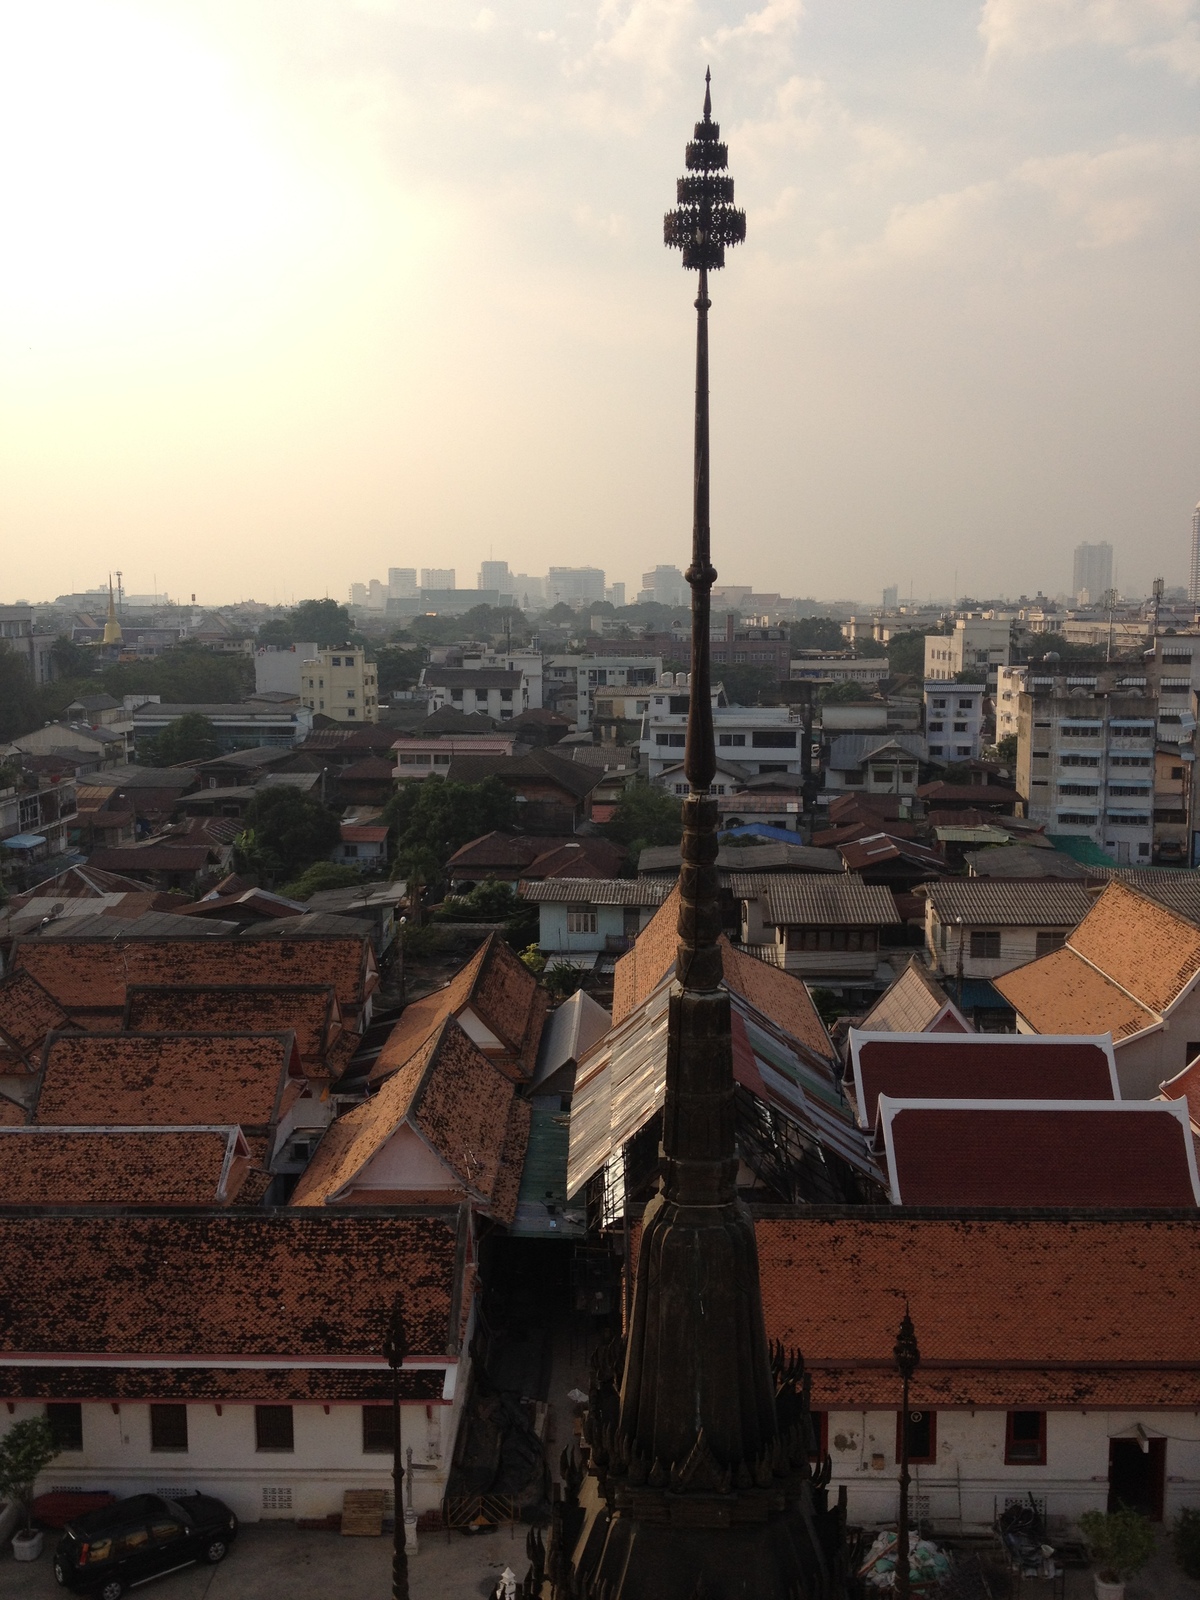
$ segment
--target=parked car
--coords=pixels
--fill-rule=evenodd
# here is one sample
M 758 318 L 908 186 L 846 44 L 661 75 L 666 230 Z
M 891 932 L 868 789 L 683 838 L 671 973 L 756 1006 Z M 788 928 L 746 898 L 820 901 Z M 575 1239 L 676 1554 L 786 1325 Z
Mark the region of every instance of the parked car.
M 68 1522 L 55 1550 L 54 1575 L 60 1586 L 95 1594 L 102 1600 L 118 1600 L 127 1590 L 147 1580 L 199 1562 L 216 1563 L 223 1559 L 237 1533 L 238 1521 L 231 1509 L 218 1499 L 197 1493 L 171 1500 L 157 1495 L 133 1495 Z

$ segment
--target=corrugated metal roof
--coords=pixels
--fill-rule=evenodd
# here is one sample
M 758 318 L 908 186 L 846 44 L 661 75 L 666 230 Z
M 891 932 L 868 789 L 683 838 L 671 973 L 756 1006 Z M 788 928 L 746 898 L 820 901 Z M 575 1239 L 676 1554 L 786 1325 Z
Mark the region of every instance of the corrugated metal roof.
M 841 873 L 845 867 L 836 850 L 778 841 L 759 844 L 725 845 L 718 850 L 717 867 L 730 872 L 762 872 L 776 870 Z M 642 849 L 638 861 L 639 874 L 667 872 L 677 874 L 680 867 L 680 846 L 674 845 Z
M 536 1104 L 532 1107 L 529 1132 L 514 1221 L 509 1226 L 509 1233 L 522 1236 L 581 1237 L 586 1233 L 586 1216 L 583 1208 L 567 1211 L 567 1174 L 570 1136 L 567 1115 L 556 1108 Z
M 765 895 L 764 917 L 775 925 L 828 927 L 847 926 L 879 926 L 897 924 L 900 920 L 892 893 L 886 887 L 866 884 L 853 873 L 838 875 L 792 875 L 779 877 Z
M 584 903 L 596 905 L 643 907 L 660 905 L 671 893 L 674 883 L 665 879 L 614 879 L 556 878 L 539 881 L 520 880 L 517 887 L 520 897 L 532 903 Z
M 543 1030 L 531 1087 L 533 1092 L 570 1060 L 579 1061 L 608 1031 L 611 1021 L 609 1013 L 582 990 L 578 990 L 551 1014 Z
M 962 880 L 945 880 L 927 885 L 924 890 L 936 916 L 943 922 L 952 922 L 961 917 L 965 924 L 1040 926 L 1059 927 L 1078 924 L 1093 905 L 1094 897 L 1084 883 L 1068 879 L 1048 878 L 1031 881 L 978 877 Z
M 914 956 L 904 971 L 885 992 L 858 1025 L 865 1032 L 919 1033 L 927 1030 L 932 1022 L 947 1009 L 961 1022 L 964 1031 L 971 1030 L 947 994 L 923 966 L 918 957 Z
M 928 746 L 924 737 L 918 734 L 869 733 L 841 735 L 834 740 L 827 766 L 833 770 L 853 770 L 877 754 L 890 750 L 895 750 L 911 758 L 926 760 L 928 756 Z

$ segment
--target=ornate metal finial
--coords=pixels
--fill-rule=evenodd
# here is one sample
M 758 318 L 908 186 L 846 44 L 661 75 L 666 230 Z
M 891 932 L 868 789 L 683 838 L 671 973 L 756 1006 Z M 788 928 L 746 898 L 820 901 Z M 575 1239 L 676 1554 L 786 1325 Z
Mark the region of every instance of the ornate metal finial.
M 910 1313 L 908 1303 L 906 1298 L 904 1316 L 901 1322 L 893 1354 L 896 1367 L 905 1382 L 910 1382 L 920 1361 L 920 1354 Z
M 744 242 L 746 235 L 746 213 L 734 208 L 734 180 L 727 175 L 728 147 L 720 141 L 720 125 L 711 120 L 710 74 L 706 71 L 706 86 L 702 121 L 695 125 L 693 140 L 686 146 L 687 175 L 677 180 L 677 209 L 664 216 L 664 244 L 682 250 L 684 269 L 719 269 L 724 266 L 725 248 Z

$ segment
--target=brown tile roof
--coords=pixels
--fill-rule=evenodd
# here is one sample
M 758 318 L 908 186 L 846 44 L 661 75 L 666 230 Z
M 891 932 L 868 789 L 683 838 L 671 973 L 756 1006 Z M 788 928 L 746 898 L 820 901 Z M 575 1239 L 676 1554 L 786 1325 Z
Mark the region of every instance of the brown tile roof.
M 248 1145 L 238 1127 L 116 1128 L 32 1127 L 0 1133 L 0 1206 L 212 1206 L 235 1201 L 252 1164 Z
M 1085 1030 L 1110 1032 L 1116 1042 L 1156 1025 L 1159 1017 L 1138 1003 L 1075 953 L 1067 944 L 1059 950 L 991 980 L 996 989 L 1037 1033 L 1060 1033 Z
M 422 1047 L 445 1019 L 470 1009 L 503 1044 L 503 1053 L 491 1058 L 518 1081 L 528 1081 L 532 1076 L 548 1002 L 546 992 L 498 934 L 491 935 L 442 990 L 408 1005 L 385 1043 L 370 1076 L 375 1082 L 400 1068 Z
M 896 1406 L 892 1353 L 898 1305 L 908 1297 L 923 1356 L 911 1392 L 916 1406 L 1200 1406 L 1200 1295 L 1200 1221 L 1190 1219 L 956 1218 L 811 1213 L 756 1221 L 767 1336 L 803 1351 L 812 1374 L 814 1407 Z
M 230 1034 L 294 1031 L 299 1052 L 307 1069 L 324 1069 L 329 1051 L 342 1032 L 341 1013 L 333 987 L 317 985 L 228 985 L 152 986 L 130 985 L 126 992 L 123 1027 L 126 1032 L 145 1033 L 177 1032 Z
M 17 1101 L 6 1095 L 0 1093 L 0 1126 L 25 1126 L 27 1114 L 25 1107 Z
M 41 1045 L 49 1032 L 72 1026 L 67 1015 L 50 993 L 27 972 L 16 972 L 0 981 L 0 1072 L 37 1071 Z
M 852 1028 L 849 1037 L 849 1058 L 861 1126 L 869 1128 L 875 1125 L 878 1096 L 882 1094 L 904 1099 L 1055 1100 L 1118 1100 L 1111 1059 L 1101 1040 L 982 1034 L 923 1033 L 915 1036 L 892 1033 L 873 1035 Z
M 353 1015 L 376 982 L 368 936 L 357 927 L 339 937 L 307 937 L 303 926 L 309 918 L 297 917 L 264 926 L 279 933 L 272 938 L 261 928 L 250 929 L 238 937 L 139 938 L 93 939 L 65 935 L 52 941 L 22 938 L 14 943 L 12 965 L 33 974 L 67 1011 L 122 1010 L 127 984 L 170 985 L 256 984 L 273 985 L 333 985 L 344 1011 Z
M 292 1196 L 293 1206 L 330 1205 L 344 1196 L 352 1202 L 370 1203 L 370 1190 L 347 1188 L 406 1122 L 441 1160 L 464 1192 L 480 1210 L 508 1223 L 513 1217 L 529 1122 L 529 1103 L 517 1100 L 513 1083 L 488 1060 L 452 1018 L 447 1018 L 400 1070 L 391 1075 L 373 1098 L 337 1120 L 326 1133 Z
M 291 1034 L 80 1034 L 52 1034 L 45 1044 L 34 1117 L 38 1125 L 139 1125 L 236 1124 L 261 1133 L 270 1130 L 304 1087 L 300 1058 Z
M 612 1023 L 614 1028 L 650 996 L 675 963 L 678 940 L 679 891 L 677 886 L 637 936 L 632 948 L 617 961 L 614 972 Z
M 1182 1099 L 1186 1101 L 1192 1123 L 1200 1127 L 1200 1057 L 1197 1057 L 1180 1073 L 1160 1086 L 1162 1096 L 1168 1100 Z
M 1200 971 L 1200 927 L 1115 880 L 1110 882 L 1068 941 L 1073 950 L 1151 1010 L 1161 1012 L 1168 1008 Z
M 216 847 L 209 844 L 179 844 L 100 848 L 92 852 L 88 862 L 102 870 L 125 871 L 132 873 L 165 872 L 198 873 L 218 859 Z
M 613 877 L 628 854 L 624 848 L 594 836 L 510 835 L 494 831 L 464 845 L 450 857 L 446 868 L 452 877 L 489 870 L 517 870 L 524 876 L 545 877 L 557 873 L 570 876 L 582 875 L 578 869 L 586 861 L 588 875 Z M 572 857 L 575 870 L 567 870 Z
M 460 1273 L 457 1263 L 465 1244 L 466 1216 L 452 1207 L 374 1216 L 304 1210 L 157 1216 L 74 1213 L 0 1215 L 0 1335 L 7 1355 L 54 1353 L 66 1362 L 92 1355 L 199 1358 L 274 1357 L 341 1362 L 350 1357 L 384 1364 L 379 1348 L 394 1295 L 403 1291 L 407 1337 L 412 1356 L 443 1356 L 457 1349 Z
M 389 1371 L 318 1369 L 288 1367 L 269 1369 L 223 1368 L 124 1368 L 107 1366 L 99 1367 L 0 1367 L 0 1399 L 43 1399 L 55 1401 L 121 1401 L 172 1402 L 203 1401 L 256 1403 L 352 1402 L 391 1401 L 392 1383 Z M 437 1404 L 443 1397 L 444 1373 L 439 1367 L 401 1371 L 400 1399 Z
M 341 770 L 338 780 L 343 782 L 366 781 L 375 783 L 382 782 L 391 782 L 394 776 L 394 768 L 392 762 L 380 756 L 369 756 L 352 763 Z
M 1093 1105 L 916 1102 L 883 1098 L 879 1106 L 894 1204 L 964 1207 L 1186 1208 L 1200 1203 L 1193 1172 L 1191 1127 L 1169 1103 L 1130 1104 L 1110 1102 Z

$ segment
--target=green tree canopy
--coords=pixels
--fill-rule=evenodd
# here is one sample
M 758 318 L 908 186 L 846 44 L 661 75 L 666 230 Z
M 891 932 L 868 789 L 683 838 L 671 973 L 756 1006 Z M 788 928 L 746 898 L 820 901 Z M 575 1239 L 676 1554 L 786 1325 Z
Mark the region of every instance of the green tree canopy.
M 386 699 L 393 691 L 410 688 L 416 684 L 425 661 L 425 650 L 418 646 L 408 647 L 398 644 L 389 644 L 376 648 L 375 655 L 378 677 L 378 687 L 381 700 Z
M 1018 738 L 1016 734 L 1011 733 L 1004 736 L 997 741 L 996 748 L 997 756 L 1001 764 L 1012 770 L 1016 766 L 1018 743 Z
M 31 1508 L 37 1479 L 60 1452 L 45 1417 L 38 1416 L 20 1420 L 11 1424 L 0 1443 L 0 1498 L 12 1500 L 24 1510 L 27 1528 L 32 1527 Z
M 157 736 L 140 740 L 139 757 L 145 765 L 160 767 L 173 766 L 215 758 L 220 752 L 213 722 L 202 713 L 186 713 L 170 722 Z
M 838 622 L 832 618 L 818 617 L 808 617 L 793 623 L 790 630 L 792 648 L 832 650 L 844 650 L 848 645 Z
M 714 667 L 713 674 L 724 686 L 729 704 L 746 706 L 765 705 L 777 705 L 781 703 L 779 682 L 774 672 L 767 668 L 734 664 Z
M 286 617 L 273 619 L 261 626 L 256 637 L 260 643 L 281 646 L 289 646 L 298 642 L 316 642 L 320 647 L 345 643 L 351 639 L 354 627 L 348 608 L 329 598 L 304 600 L 292 609 Z
M 516 829 L 519 809 L 511 791 L 493 777 L 472 786 L 431 777 L 402 784 L 384 807 L 382 819 L 393 832 L 398 873 L 429 878 L 435 876 L 458 848 L 474 839 L 494 830 Z
M 99 675 L 105 689 L 117 699 L 129 694 L 157 694 L 166 704 L 228 704 L 241 702 L 254 688 L 253 660 L 247 655 L 220 654 L 195 644 L 186 643 L 166 649 L 158 658 L 146 661 L 112 664 Z
M 39 700 L 32 677 L 26 664 L 7 641 L 0 640 L 0 738 L 11 739 L 32 731 L 45 719 L 40 714 Z
M 631 853 L 649 846 L 670 845 L 679 842 L 682 833 L 680 801 L 658 786 L 639 781 L 626 789 L 612 817 L 602 830 L 614 842 L 630 847 Z
M 823 686 L 819 692 L 818 698 L 821 703 L 854 703 L 871 701 L 874 697 L 872 688 L 865 684 L 851 680 L 840 680 Z
M 339 820 L 335 814 L 318 799 L 289 785 L 258 791 L 247 809 L 244 829 L 237 846 L 238 870 L 250 870 L 271 882 L 294 879 L 315 863 L 326 861 L 340 840 Z
M 288 898 L 305 902 L 316 892 L 356 886 L 362 882 L 362 873 L 354 867 L 326 860 L 314 863 L 293 880 L 284 885 L 279 892 Z
M 925 633 L 919 630 L 908 630 L 892 636 L 887 645 L 887 654 L 891 676 L 906 675 L 923 677 L 925 666 Z
M 58 676 L 63 679 L 78 679 L 90 676 L 96 663 L 94 652 L 88 647 L 77 645 L 65 634 L 59 634 L 51 648 L 51 657 Z

